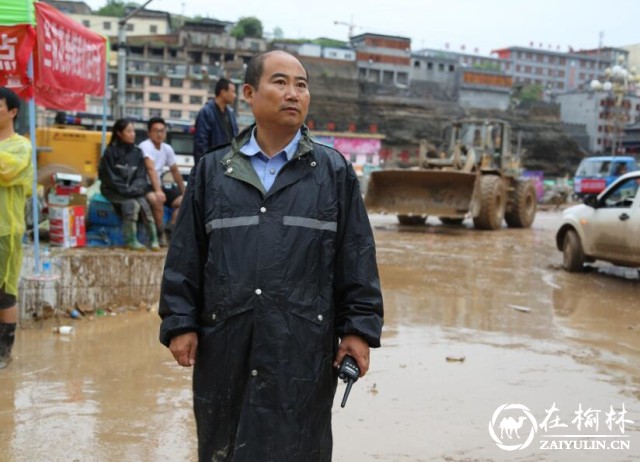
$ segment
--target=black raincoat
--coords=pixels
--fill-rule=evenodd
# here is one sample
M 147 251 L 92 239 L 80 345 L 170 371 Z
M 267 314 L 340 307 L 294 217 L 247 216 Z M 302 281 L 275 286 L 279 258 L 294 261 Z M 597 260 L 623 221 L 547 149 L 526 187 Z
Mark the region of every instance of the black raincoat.
M 373 347 L 380 346 L 383 308 L 372 233 L 354 170 L 339 152 L 311 140 L 305 127 L 295 156 L 284 166 L 267 194 L 247 157 L 238 151 L 250 138 L 249 128 L 231 143 L 205 155 L 192 172 L 166 259 L 160 300 L 161 342 L 167 346 L 174 335 L 197 330 L 199 339 L 193 378 L 194 406 L 198 435 L 200 460 L 256 462 L 330 461 L 332 449 L 331 410 L 337 383 L 336 372 L 332 365 L 337 351 L 338 338 L 346 334 L 358 334 Z

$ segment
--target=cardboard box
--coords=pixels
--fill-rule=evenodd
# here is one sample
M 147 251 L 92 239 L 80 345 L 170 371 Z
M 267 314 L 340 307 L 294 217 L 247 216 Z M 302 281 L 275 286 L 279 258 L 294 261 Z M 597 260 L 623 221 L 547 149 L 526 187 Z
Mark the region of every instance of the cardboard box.
M 50 240 L 51 244 L 67 248 L 70 247 L 82 247 L 86 245 L 85 211 L 86 207 L 82 205 L 60 206 L 54 206 L 50 205 L 49 210 L 50 234 Z
M 51 191 L 48 196 L 48 201 L 49 206 L 70 206 L 77 205 L 86 207 L 88 202 L 86 195 L 73 193 L 68 195 L 59 195 Z

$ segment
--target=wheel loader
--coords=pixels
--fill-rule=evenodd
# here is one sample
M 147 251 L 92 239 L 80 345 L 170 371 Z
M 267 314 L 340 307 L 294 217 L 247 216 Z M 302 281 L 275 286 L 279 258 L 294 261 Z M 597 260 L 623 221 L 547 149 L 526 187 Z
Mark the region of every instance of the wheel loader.
M 466 216 L 471 216 L 476 229 L 493 230 L 500 228 L 504 219 L 509 227 L 520 228 L 530 227 L 535 217 L 537 206 L 536 191 L 531 181 L 521 178 L 520 147 L 512 153 L 511 138 L 511 128 L 508 122 L 496 119 L 463 119 L 451 124 L 446 131 L 445 144 L 447 148 L 440 153 L 424 141 L 420 143 L 419 166 L 406 169 L 392 168 L 372 172 L 368 182 L 365 198 L 365 204 L 369 213 L 396 214 L 401 224 L 412 225 L 423 224 L 429 216 L 438 216 L 444 224 L 461 224 Z

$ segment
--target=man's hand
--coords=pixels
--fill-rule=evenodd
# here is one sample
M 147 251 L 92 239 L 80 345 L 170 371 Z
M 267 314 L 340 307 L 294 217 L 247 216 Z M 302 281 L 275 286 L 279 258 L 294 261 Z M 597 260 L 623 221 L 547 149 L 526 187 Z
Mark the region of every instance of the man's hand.
M 336 358 L 333 366 L 338 368 L 345 355 L 351 355 L 356 361 L 360 370 L 360 377 L 363 377 L 367 372 L 369 368 L 369 361 L 370 349 L 368 343 L 362 338 L 356 335 L 345 335 L 340 343 Z
M 158 189 L 160 190 L 154 191 L 154 192 L 160 203 L 160 204 L 164 204 L 166 200 L 166 196 L 162 189 Z
M 169 348 L 174 358 L 180 366 L 189 367 L 195 365 L 195 360 L 198 341 L 197 333 L 193 332 L 183 334 L 173 337 L 171 340 Z

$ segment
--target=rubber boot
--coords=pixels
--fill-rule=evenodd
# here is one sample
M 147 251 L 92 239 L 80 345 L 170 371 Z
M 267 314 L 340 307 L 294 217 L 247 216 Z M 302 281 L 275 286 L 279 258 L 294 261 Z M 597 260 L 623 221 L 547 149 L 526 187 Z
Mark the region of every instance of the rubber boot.
M 149 241 L 151 249 L 155 251 L 160 250 L 160 245 L 158 239 L 157 229 L 155 223 L 147 223 L 147 230 L 149 237 Z
M 137 236 L 137 223 L 131 220 L 123 220 L 123 231 L 125 243 L 131 250 L 142 251 L 146 250 L 146 247 L 138 241 Z
M 6 368 L 11 361 L 11 353 L 14 342 L 15 337 L 16 323 L 0 323 L 0 369 Z
M 159 228 L 157 228 L 158 241 L 161 248 L 162 247 L 167 247 L 168 245 L 167 233 L 163 229 Z

